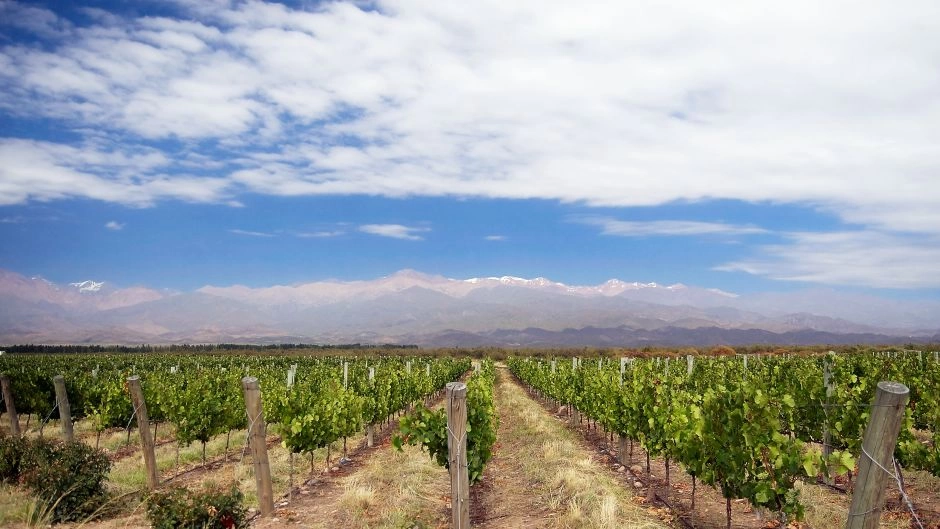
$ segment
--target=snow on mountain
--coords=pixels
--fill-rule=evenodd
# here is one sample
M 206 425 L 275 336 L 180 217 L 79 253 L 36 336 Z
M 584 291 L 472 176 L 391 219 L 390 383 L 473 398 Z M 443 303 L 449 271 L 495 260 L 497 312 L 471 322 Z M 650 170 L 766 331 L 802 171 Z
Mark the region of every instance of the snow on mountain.
M 351 299 L 373 299 L 379 296 L 416 287 L 459 298 L 481 289 L 508 288 L 521 288 L 582 297 L 612 297 L 635 291 L 647 291 L 646 297 L 664 296 L 673 300 L 671 304 L 682 304 L 689 295 L 722 298 L 735 296 L 715 289 L 708 290 L 690 287 L 680 284 L 664 286 L 657 283 L 627 282 L 617 279 L 612 279 L 600 285 L 569 285 L 542 277 L 529 279 L 510 275 L 453 279 L 437 275 L 430 275 L 411 270 L 404 270 L 372 281 L 344 281 L 330 280 L 292 285 L 253 288 L 240 285 L 226 287 L 208 286 L 200 288 L 199 292 L 235 300 L 267 306 L 293 305 L 314 306 Z
M 92 292 L 99 292 L 104 285 L 104 282 L 98 282 L 90 280 L 85 281 L 70 283 L 69 285 L 77 288 L 79 292 L 83 293 Z
M 36 276 L 29 278 L 4 270 L 0 270 L 0 300 L 7 301 L 13 298 L 28 303 L 44 303 L 72 310 L 88 311 L 113 309 L 160 299 L 165 294 L 143 287 L 115 288 L 103 281 L 87 280 L 60 286 L 44 278 Z

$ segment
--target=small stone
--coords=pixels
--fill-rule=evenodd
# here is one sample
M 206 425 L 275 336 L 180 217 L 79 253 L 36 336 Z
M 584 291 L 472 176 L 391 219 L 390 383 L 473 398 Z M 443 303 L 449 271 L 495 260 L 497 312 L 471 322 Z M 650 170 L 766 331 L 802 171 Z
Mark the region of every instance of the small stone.
M 339 466 L 335 466 L 331 468 L 332 473 L 333 472 L 336 472 L 340 470 L 340 468 Z
M 626 471 L 626 467 L 622 465 L 619 465 L 617 469 L 617 472 L 624 472 Z
M 635 481 L 633 484 L 634 487 L 638 489 L 642 488 L 642 483 L 638 481 Z
M 287 501 L 281 501 L 283 502 L 277 503 L 278 507 L 284 507 L 288 505 L 290 503 Z
M 643 468 L 639 465 L 634 465 L 630 467 L 631 472 L 638 475 L 639 474 L 643 473 Z

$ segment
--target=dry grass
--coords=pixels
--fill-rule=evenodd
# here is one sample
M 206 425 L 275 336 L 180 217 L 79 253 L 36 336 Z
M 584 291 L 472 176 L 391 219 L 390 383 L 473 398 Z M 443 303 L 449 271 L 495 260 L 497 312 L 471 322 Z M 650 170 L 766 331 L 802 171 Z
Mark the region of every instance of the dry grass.
M 517 385 L 509 380 L 508 374 L 502 368 L 497 390 L 497 402 L 505 427 L 500 432 L 500 442 L 504 448 L 511 450 L 512 457 L 521 467 L 525 486 L 532 487 L 523 494 L 538 497 L 539 503 L 554 511 L 545 522 L 544 527 L 608 529 L 624 527 L 643 528 L 668 527 L 664 523 L 633 502 L 631 493 L 618 482 L 605 467 L 594 461 L 590 452 L 582 447 L 572 432 L 550 416 Z
M 805 507 L 805 522 L 814 529 L 842 529 L 848 516 L 852 495 L 839 493 L 822 486 L 798 483 L 801 501 Z M 940 489 L 940 478 L 923 471 L 904 471 L 905 478 L 908 483 L 906 489 L 912 496 L 918 505 L 925 501 L 932 510 L 937 508 L 936 494 Z M 883 529 L 906 529 L 913 526 L 908 512 L 896 506 L 895 508 L 884 511 L 879 526 Z M 895 485 L 889 484 L 885 495 L 889 504 L 897 504 L 898 491 Z
M 415 447 L 406 447 L 402 453 L 388 447 L 376 452 L 360 471 L 341 480 L 343 491 L 338 500 L 342 528 L 368 528 L 435 527 L 449 520 L 449 505 L 444 496 L 449 489 L 449 478 L 446 470 L 439 467 L 426 453 Z M 336 520 L 312 527 L 337 527 Z
M 29 518 L 29 508 L 31 499 L 25 490 L 4 484 L 0 484 L 0 527 L 7 527 L 24 526 Z
M 300 528 L 409 528 L 446 527 L 449 517 L 449 505 L 446 495 L 449 490 L 449 478 L 446 470 L 441 468 L 417 447 L 405 447 L 401 453 L 386 443 L 367 453 L 356 455 L 361 464 L 347 475 L 324 475 L 317 478 L 315 484 L 303 487 L 289 504 L 275 513 L 277 518 L 258 522 L 258 528 L 280 527 L 287 523 Z M 315 465 L 319 469 L 325 453 L 315 453 Z M 279 461 L 282 457 L 275 455 L 271 461 Z M 350 448 L 358 440 L 349 439 Z M 306 461 L 298 466 L 308 468 Z M 339 457 L 338 452 L 334 451 L 334 456 Z M 275 467 L 281 463 L 272 462 Z

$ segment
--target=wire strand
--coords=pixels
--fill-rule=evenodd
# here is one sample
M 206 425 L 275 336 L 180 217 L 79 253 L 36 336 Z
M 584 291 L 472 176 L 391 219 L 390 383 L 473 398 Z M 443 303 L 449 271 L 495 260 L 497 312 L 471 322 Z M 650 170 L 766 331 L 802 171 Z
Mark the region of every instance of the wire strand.
M 894 480 L 897 485 L 900 494 L 919 529 L 925 529 L 922 524 L 909 497 L 904 489 L 899 473 L 897 474 L 891 471 L 884 466 L 875 458 L 862 445 L 861 453 Z M 849 516 L 854 516 L 865 515 L 881 508 L 877 507 L 865 513 L 849 513 Z M 892 460 L 897 470 L 899 464 L 893 457 Z

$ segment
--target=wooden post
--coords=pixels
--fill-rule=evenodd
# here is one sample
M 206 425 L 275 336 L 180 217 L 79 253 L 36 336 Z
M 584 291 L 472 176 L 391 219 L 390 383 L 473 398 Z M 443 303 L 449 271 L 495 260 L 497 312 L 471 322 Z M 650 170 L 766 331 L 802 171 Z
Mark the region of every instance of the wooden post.
M 13 437 L 19 437 L 20 431 L 18 421 L 18 416 L 16 411 L 9 377 L 5 375 L 0 375 L 0 386 L 2 386 L 2 395 L 7 412 L 9 416 L 11 435 Z
M 62 425 L 63 436 L 66 442 L 70 443 L 74 441 L 73 425 L 71 415 L 70 407 L 64 378 L 62 375 L 58 375 L 53 378 L 57 404 Z
M 448 457 L 451 482 L 452 512 L 452 529 L 466 529 L 470 528 L 469 509 L 469 476 L 466 450 L 467 446 L 466 434 L 467 424 L 466 394 L 467 390 L 466 384 L 461 382 L 451 382 L 446 385 L 447 408 L 448 446 L 449 453 Z
M 374 447 L 374 424 L 370 422 L 366 427 L 367 443 L 367 447 Z M 370 387 L 372 387 L 375 376 L 375 367 L 369 367 L 368 374 L 368 379 L 370 383 Z
M 618 460 L 621 465 L 626 465 L 627 463 L 626 453 L 627 449 L 627 441 L 626 436 L 622 435 L 618 435 L 619 440 L 618 447 Z
M 139 376 L 134 375 L 128 378 L 127 382 L 136 416 L 146 471 L 148 488 L 152 490 L 156 489 L 159 485 L 159 481 L 154 450 L 154 443 L 149 425 L 149 419 Z
M 882 381 L 878 383 L 871 413 L 871 418 L 863 437 L 862 452 L 858 460 L 859 469 L 857 482 L 847 520 L 846 529 L 872 529 L 878 527 L 884 504 L 885 489 L 889 477 L 895 470 L 893 455 L 909 395 L 909 388 L 902 383 Z
M 270 516 L 274 510 L 272 484 L 266 444 L 266 431 L 263 412 L 260 387 L 256 377 L 243 377 L 242 382 L 249 428 L 249 445 L 251 450 L 257 490 L 262 517 Z

